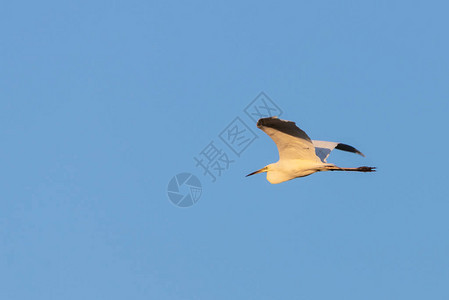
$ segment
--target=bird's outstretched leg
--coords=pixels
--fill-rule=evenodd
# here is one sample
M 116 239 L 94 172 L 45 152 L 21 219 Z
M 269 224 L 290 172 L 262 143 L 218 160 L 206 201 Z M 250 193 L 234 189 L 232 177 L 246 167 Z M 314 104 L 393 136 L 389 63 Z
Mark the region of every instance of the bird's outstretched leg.
M 343 168 L 336 166 L 328 166 L 326 169 L 330 171 L 349 171 L 366 172 L 375 172 L 376 167 L 371 167 L 363 166 L 356 168 Z

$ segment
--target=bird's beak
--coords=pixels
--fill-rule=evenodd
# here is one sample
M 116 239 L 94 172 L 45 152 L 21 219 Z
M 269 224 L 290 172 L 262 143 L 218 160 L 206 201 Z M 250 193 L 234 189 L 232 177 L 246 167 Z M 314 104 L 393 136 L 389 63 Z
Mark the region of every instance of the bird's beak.
M 265 167 L 257 171 L 251 173 L 247 175 L 246 176 L 246 177 L 257 174 L 264 172 L 267 172 L 267 169 L 269 168 Z

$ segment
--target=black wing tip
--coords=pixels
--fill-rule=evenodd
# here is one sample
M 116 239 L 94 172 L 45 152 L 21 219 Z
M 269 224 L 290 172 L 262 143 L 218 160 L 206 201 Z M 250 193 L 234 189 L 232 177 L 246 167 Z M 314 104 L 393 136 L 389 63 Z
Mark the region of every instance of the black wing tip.
M 273 119 L 274 120 L 279 118 L 276 116 L 273 117 L 261 118 L 260 118 L 257 123 L 258 128 L 259 127 L 262 126 L 266 126 L 271 123 L 272 123 Z
M 353 152 L 362 156 L 362 157 L 366 157 L 363 153 L 356 149 L 356 152 Z
M 286 120 L 279 119 L 277 116 L 271 116 L 273 117 L 261 118 L 259 119 L 257 123 L 257 127 L 265 126 L 266 127 L 272 127 L 279 124 L 283 122 L 287 123 L 291 123 L 295 124 L 294 122 Z
M 289 135 L 311 142 L 310 138 L 304 131 L 297 127 L 296 123 L 292 121 L 285 120 L 279 119 L 277 116 L 275 117 L 262 118 L 258 120 L 257 125 L 258 128 L 264 130 L 264 128 L 271 128 L 275 130 L 283 133 Z
M 358 154 L 364 157 L 366 156 L 362 153 L 362 152 L 355 148 L 349 145 L 341 143 L 339 143 L 335 148 L 340 150 L 354 153 Z

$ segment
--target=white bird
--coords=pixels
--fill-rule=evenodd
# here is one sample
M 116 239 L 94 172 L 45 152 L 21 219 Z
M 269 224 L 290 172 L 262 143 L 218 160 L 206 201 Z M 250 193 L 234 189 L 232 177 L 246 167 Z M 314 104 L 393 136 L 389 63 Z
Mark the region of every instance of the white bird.
M 268 165 L 261 169 L 245 176 L 250 176 L 256 174 L 266 172 L 268 181 L 273 184 L 284 182 L 295 178 L 307 176 L 319 171 L 345 171 L 374 172 L 376 167 L 341 168 L 333 164 L 327 162 L 326 160 L 332 150 L 335 149 L 351 152 L 364 156 L 360 151 L 351 146 L 345 144 L 334 142 L 311 140 L 305 132 L 296 126 L 295 122 L 278 119 L 277 117 L 263 118 L 258 120 L 257 127 L 264 131 L 276 144 L 279 152 L 279 161 Z

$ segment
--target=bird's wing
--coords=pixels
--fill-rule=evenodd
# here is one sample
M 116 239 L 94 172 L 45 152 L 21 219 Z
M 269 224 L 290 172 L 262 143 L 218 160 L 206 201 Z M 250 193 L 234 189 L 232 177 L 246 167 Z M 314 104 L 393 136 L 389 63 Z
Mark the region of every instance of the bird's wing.
M 341 143 L 335 142 L 321 141 L 313 140 L 312 142 L 315 148 L 316 155 L 320 158 L 323 163 L 324 163 L 328 162 L 326 161 L 332 150 L 337 149 L 358 154 L 363 156 L 365 155 L 355 148 L 349 145 Z
M 310 138 L 304 131 L 297 127 L 294 122 L 279 119 L 276 117 L 271 117 L 267 118 L 258 119 L 257 127 L 264 131 L 277 145 L 280 160 L 289 159 L 298 159 L 315 161 L 319 162 L 320 160 L 316 155 L 314 146 Z

